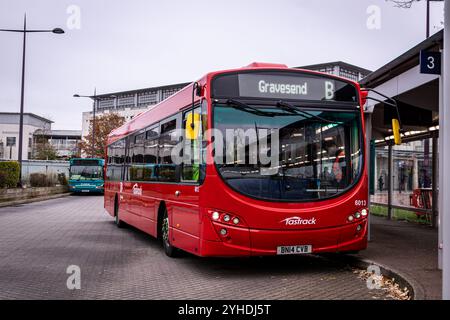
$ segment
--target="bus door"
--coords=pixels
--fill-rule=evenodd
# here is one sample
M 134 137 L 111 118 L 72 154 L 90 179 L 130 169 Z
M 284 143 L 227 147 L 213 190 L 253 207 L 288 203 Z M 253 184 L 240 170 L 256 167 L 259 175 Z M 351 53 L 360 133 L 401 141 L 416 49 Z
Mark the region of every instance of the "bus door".
M 172 201 L 172 218 L 171 225 L 173 228 L 174 245 L 180 248 L 194 253 L 198 250 L 200 227 L 200 220 L 199 201 L 201 158 L 202 141 L 201 126 L 200 109 L 198 106 L 193 113 L 192 108 L 183 114 L 181 126 L 182 137 L 176 137 L 183 145 L 182 151 L 179 155 L 182 160 L 180 165 L 176 165 L 179 184 L 175 184 L 169 195 Z M 160 169 L 164 171 L 164 165 L 174 165 L 172 164 L 163 164 Z
M 127 137 L 125 141 L 124 163 L 123 172 L 123 180 L 120 186 L 120 211 L 122 218 L 125 222 L 136 226 L 136 220 L 131 213 L 130 209 L 131 195 L 133 191 L 132 189 L 133 183 L 130 178 L 131 176 L 131 169 L 132 163 L 130 147 L 132 139 L 132 137 Z

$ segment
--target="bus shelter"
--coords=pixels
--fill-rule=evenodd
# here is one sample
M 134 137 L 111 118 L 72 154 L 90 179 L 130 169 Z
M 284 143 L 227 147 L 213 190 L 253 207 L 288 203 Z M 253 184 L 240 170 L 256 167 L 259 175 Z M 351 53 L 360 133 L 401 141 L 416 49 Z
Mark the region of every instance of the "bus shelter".
M 422 73 L 420 61 L 421 54 L 433 52 L 439 55 L 443 49 L 443 31 L 441 30 L 361 80 L 360 83 L 363 88 L 371 88 L 396 101 L 400 116 L 402 128 L 402 144 L 395 146 L 391 126 L 391 120 L 396 114 L 395 108 L 386 103 L 386 98 L 374 92 L 370 92 L 365 108 L 370 182 L 370 197 L 372 214 L 385 215 L 387 219 L 404 219 L 427 224 L 439 230 L 439 267 L 442 267 L 442 231 L 439 227 L 439 187 L 443 182 L 443 175 L 439 173 L 439 147 L 439 112 L 443 102 L 443 82 L 440 74 Z M 374 98 L 382 101 L 370 100 Z

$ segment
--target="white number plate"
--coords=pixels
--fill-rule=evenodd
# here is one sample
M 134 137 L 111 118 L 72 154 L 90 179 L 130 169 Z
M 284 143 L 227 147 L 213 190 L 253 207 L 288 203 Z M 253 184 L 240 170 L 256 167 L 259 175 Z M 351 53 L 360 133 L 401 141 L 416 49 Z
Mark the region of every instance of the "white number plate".
M 82 190 L 82 192 L 90 192 L 90 190 Z
M 302 254 L 311 253 L 312 251 L 312 245 L 296 245 L 292 246 L 278 246 L 277 249 L 277 253 L 278 255 L 297 254 Z

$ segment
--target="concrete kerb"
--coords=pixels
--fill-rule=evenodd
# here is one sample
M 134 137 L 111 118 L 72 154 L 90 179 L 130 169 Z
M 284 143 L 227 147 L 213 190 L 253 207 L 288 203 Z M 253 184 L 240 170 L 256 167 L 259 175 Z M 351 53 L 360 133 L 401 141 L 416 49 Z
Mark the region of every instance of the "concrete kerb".
M 406 287 L 409 291 L 411 300 L 424 300 L 425 296 L 424 291 L 422 287 L 418 282 L 411 278 L 392 268 L 382 264 L 366 259 L 361 259 L 354 257 L 353 265 L 362 269 L 367 269 L 369 266 L 374 265 L 380 267 L 381 273 L 384 276 L 390 279 L 394 278 L 396 283 L 402 288 Z
M 368 259 L 363 259 L 355 255 L 347 255 L 325 254 L 321 254 L 319 255 L 325 258 L 334 260 L 338 259 L 349 266 L 365 270 L 372 265 L 378 266 L 382 275 L 390 279 L 394 278 L 395 282 L 402 288 L 406 287 L 410 294 L 411 300 L 425 300 L 425 295 L 423 287 L 418 282 L 413 279 L 390 267 L 376 262 Z
M 42 201 L 59 198 L 63 197 L 68 196 L 72 193 L 69 192 L 64 192 L 66 193 L 62 193 L 51 195 L 40 197 L 30 198 L 5 202 L 0 202 L 0 208 L 5 207 L 18 205 Z

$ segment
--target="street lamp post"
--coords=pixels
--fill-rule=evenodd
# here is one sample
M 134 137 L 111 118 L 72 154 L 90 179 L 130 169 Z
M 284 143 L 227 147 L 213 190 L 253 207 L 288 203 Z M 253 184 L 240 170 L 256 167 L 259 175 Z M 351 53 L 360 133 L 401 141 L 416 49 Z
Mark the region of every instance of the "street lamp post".
M 442 279 L 443 299 L 450 300 L 450 199 L 447 195 L 450 189 L 450 181 L 449 177 L 450 169 L 450 165 L 449 161 L 450 155 L 450 95 L 449 91 L 450 87 L 450 50 L 448 46 L 450 42 L 450 35 L 448 31 L 450 30 L 450 4 L 447 0 L 444 5 L 444 32 L 443 39 L 444 43 L 443 54 L 443 88 L 441 89 L 443 93 L 443 104 L 440 104 L 439 115 L 439 152 L 441 156 L 439 164 L 439 173 L 441 178 L 439 186 L 440 203 L 439 208 L 439 229 L 442 230 Z
M 89 96 L 85 95 L 74 94 L 73 97 L 80 98 L 89 98 L 93 100 L 93 109 L 92 128 L 92 135 L 91 139 L 92 147 L 91 158 L 94 158 L 95 148 L 94 149 L 95 143 L 95 128 L 96 110 L 96 106 L 97 102 L 99 99 L 96 94 L 96 87 L 94 90 L 94 94 L 93 96 Z M 114 95 L 110 95 L 106 97 L 112 98 L 116 98 L 116 96 Z
M 30 30 L 26 28 L 26 15 L 24 15 L 24 25 L 23 29 L 0 29 L 0 31 L 7 32 L 12 32 L 23 33 L 23 42 L 22 59 L 21 92 L 21 96 L 19 124 L 19 145 L 18 150 L 19 174 L 19 184 L 22 185 L 22 160 L 23 138 L 23 125 L 24 103 L 24 99 L 25 77 L 25 71 L 26 41 L 26 37 L 27 33 L 48 33 L 63 34 L 64 30 L 60 28 L 55 28 L 51 30 Z

